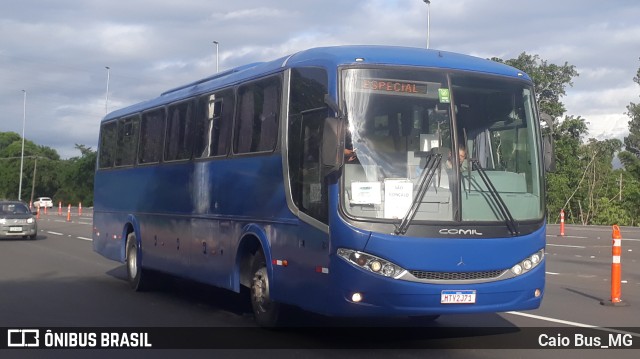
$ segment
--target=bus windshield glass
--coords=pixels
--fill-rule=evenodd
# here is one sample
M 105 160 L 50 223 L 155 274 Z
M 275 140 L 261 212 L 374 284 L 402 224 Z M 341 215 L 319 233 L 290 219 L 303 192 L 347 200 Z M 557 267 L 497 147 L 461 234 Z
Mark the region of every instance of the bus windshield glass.
M 539 135 L 533 94 L 530 84 L 524 81 L 459 72 L 451 73 L 433 70 L 371 69 L 348 69 L 343 71 L 343 95 L 348 122 L 342 188 L 342 202 L 347 214 L 355 219 L 399 221 L 404 218 L 416 197 L 423 171 L 435 171 L 427 189 L 421 196 L 413 221 L 438 221 L 503 222 L 512 216 L 512 221 L 541 220 L 543 216 L 542 178 L 539 161 Z M 433 164 L 436 157 L 440 158 L 437 168 L 426 168 Z

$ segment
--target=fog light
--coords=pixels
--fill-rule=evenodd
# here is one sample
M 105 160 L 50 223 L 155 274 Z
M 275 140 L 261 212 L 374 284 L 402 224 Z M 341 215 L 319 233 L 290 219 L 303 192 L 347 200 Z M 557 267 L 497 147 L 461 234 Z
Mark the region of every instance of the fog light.
M 534 293 L 534 296 L 537 298 L 541 296 L 541 291 L 540 289 L 536 289 Z
M 353 293 L 351 299 L 354 302 L 360 302 L 362 299 L 362 295 L 359 293 Z

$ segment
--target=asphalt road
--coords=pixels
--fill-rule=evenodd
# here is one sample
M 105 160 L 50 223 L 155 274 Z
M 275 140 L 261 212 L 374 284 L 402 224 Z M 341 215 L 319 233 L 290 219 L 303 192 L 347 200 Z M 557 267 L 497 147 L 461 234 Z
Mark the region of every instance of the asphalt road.
M 155 291 L 139 293 L 131 291 L 125 279 L 124 265 L 106 259 L 93 252 L 91 241 L 92 224 L 89 210 L 78 216 L 75 208 L 70 222 L 66 220 L 66 212 L 61 216 L 50 212 L 39 219 L 39 235 L 36 241 L 18 240 L 0 240 L 0 328 L 119 327 L 143 328 L 162 327 L 179 334 L 179 327 L 203 327 L 201 335 L 218 336 L 242 328 L 238 335 L 248 334 L 246 343 L 236 337 L 226 342 L 212 340 L 226 348 L 262 348 L 265 344 L 260 332 L 282 344 L 281 349 L 257 350 L 173 350 L 161 351 L 149 349 L 135 351 L 117 350 L 119 356 L 143 357 L 212 356 L 323 357 L 378 357 L 529 358 L 539 358 L 560 355 L 570 358 L 595 358 L 613 354 L 616 358 L 638 357 L 638 350 L 580 350 L 560 349 L 553 350 L 518 349 L 518 344 L 512 342 L 514 332 L 524 332 L 530 327 L 552 339 L 568 327 L 575 334 L 588 336 L 595 332 L 604 337 L 623 333 L 637 346 L 640 342 L 640 228 L 622 228 L 622 298 L 625 305 L 617 307 L 602 305 L 610 300 L 611 272 L 611 227 L 566 226 L 565 236 L 559 236 L 558 226 L 550 226 L 547 235 L 547 282 L 542 307 L 535 311 L 443 316 L 436 323 L 424 326 L 408 319 L 388 320 L 374 319 L 359 321 L 326 318 L 303 312 L 296 313 L 296 322 L 302 325 L 312 323 L 323 329 L 307 333 L 303 329 L 274 334 L 255 327 L 246 298 L 237 294 L 167 277 Z M 9 349 L 0 351 L 0 357 L 52 357 L 87 356 L 85 350 L 37 350 Z M 348 350 L 326 339 L 337 325 L 341 341 L 351 335 L 366 346 L 374 342 L 374 349 Z M 451 345 L 435 350 L 422 334 L 433 333 L 433 328 L 448 333 Z M 93 350 L 91 357 L 111 357 L 113 350 Z M 469 343 L 456 348 L 456 340 L 468 340 L 479 345 L 477 350 Z M 490 333 L 472 328 L 505 328 Z M 360 327 L 368 327 L 362 336 L 357 334 Z M 368 343 L 366 336 L 374 333 L 374 338 Z M 286 349 L 289 342 L 294 349 Z

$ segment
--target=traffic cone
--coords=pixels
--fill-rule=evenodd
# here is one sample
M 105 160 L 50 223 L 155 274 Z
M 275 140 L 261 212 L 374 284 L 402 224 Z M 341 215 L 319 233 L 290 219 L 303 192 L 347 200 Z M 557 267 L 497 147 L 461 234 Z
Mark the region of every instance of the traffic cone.
M 71 206 L 69 203 L 68 207 L 67 216 L 67 222 L 70 222 L 71 220 Z
M 610 301 L 601 301 L 601 305 L 616 306 L 626 306 L 627 304 L 621 300 L 621 255 L 622 251 L 621 246 L 622 238 L 620 232 L 619 226 L 615 225 L 612 228 L 612 256 L 611 279 L 611 297 Z

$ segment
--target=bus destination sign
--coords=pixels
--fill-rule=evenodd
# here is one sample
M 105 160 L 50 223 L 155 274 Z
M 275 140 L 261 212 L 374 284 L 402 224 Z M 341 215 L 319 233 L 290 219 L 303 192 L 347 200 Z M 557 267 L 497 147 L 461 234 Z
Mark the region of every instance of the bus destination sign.
M 362 91 L 384 93 L 391 93 L 400 95 L 421 96 L 427 96 L 428 94 L 429 87 L 428 83 L 397 80 L 385 79 L 379 79 L 363 78 L 365 79 L 360 79 L 358 88 Z

